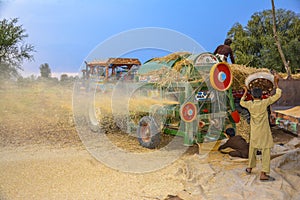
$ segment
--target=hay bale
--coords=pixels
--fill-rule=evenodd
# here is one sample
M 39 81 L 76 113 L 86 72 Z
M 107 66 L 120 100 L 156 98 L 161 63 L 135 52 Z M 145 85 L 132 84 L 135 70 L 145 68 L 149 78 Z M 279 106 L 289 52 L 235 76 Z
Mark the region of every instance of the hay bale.
M 248 67 L 244 65 L 232 64 L 230 65 L 233 76 L 233 79 L 232 88 L 235 90 L 241 89 L 245 84 L 245 79 L 250 75 L 257 72 L 269 72 L 269 69 L 265 68 L 258 68 Z

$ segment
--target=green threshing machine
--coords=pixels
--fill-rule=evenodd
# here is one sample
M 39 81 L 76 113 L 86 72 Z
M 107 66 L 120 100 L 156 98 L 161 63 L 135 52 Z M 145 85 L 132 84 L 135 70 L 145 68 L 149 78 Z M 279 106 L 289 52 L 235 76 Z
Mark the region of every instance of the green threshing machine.
M 133 112 L 130 106 L 124 109 L 126 121 L 125 126 L 118 125 L 122 120 L 116 115 L 115 121 L 120 128 L 125 132 L 137 135 L 139 141 L 142 146 L 148 148 L 156 148 L 160 143 L 161 134 L 164 133 L 183 137 L 183 142 L 185 146 L 190 146 L 196 143 L 211 142 L 226 138 L 223 133 L 227 127 L 231 127 L 235 128 L 235 124 L 239 119 L 238 113 L 235 110 L 231 87 L 233 77 L 228 63 L 222 62 L 214 55 L 210 53 L 193 54 L 186 52 L 175 52 L 164 57 L 152 59 L 139 66 L 138 70 L 135 69 L 134 73 L 128 72 L 128 76 L 126 75 L 121 77 L 114 86 L 112 94 L 112 108 L 121 98 L 124 103 L 129 102 L 133 99 L 143 99 L 145 104 L 148 100 L 154 104 L 147 107 L 136 104 Z

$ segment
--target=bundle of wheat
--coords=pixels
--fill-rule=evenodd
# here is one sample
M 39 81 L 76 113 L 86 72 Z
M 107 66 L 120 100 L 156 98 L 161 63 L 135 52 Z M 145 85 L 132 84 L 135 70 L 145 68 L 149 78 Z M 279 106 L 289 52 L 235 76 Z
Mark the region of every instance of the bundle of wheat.
M 154 70 L 149 72 L 142 75 L 140 75 L 140 80 L 146 78 L 144 77 L 149 77 L 145 79 L 150 79 L 150 82 L 155 83 L 155 84 L 163 87 L 167 87 L 168 86 L 172 83 L 176 82 L 180 82 L 187 81 L 188 79 L 188 77 L 181 75 L 178 71 L 171 69 L 166 68 L 168 67 L 162 67 L 162 68 L 158 70 Z
M 176 53 L 169 54 L 165 56 L 161 57 L 153 58 L 152 61 L 167 62 L 174 61 L 180 58 L 186 57 L 192 53 L 186 52 L 174 52 Z
M 183 67 L 191 67 L 192 65 L 191 61 L 187 60 L 189 59 L 184 58 L 183 59 L 179 61 L 174 64 L 173 69 L 178 72 L 180 72 Z
M 269 72 L 269 69 L 265 68 L 258 68 L 248 67 L 244 65 L 241 65 L 234 64 L 230 65 L 233 76 L 233 79 L 232 88 L 235 90 L 241 89 L 245 84 L 245 79 L 250 75 L 257 72 Z

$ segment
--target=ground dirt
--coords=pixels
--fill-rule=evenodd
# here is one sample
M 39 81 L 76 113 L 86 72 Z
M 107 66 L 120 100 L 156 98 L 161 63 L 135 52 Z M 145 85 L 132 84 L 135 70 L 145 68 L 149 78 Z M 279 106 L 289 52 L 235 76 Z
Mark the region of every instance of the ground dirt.
M 30 85 L 20 86 L 13 84 L 0 88 L 0 199 L 105 199 L 122 200 L 135 199 L 139 200 L 164 199 L 287 199 L 296 199 L 300 197 L 299 189 L 295 186 L 300 180 L 299 176 L 300 172 L 299 167 L 286 169 L 272 168 L 272 172 L 276 178 L 275 183 L 260 183 L 258 179 L 259 169 L 253 171 L 253 175 L 247 176 L 244 172 L 247 162 L 246 160 L 236 160 L 217 151 L 212 151 L 206 156 L 200 156 L 198 145 L 192 146 L 179 158 L 171 164 L 159 170 L 146 173 L 127 173 L 113 169 L 98 161 L 88 152 L 78 136 L 72 113 L 72 86 L 63 86 L 55 83 L 35 83 Z M 121 132 L 108 133 L 108 138 L 118 146 L 124 145 L 124 149 L 143 151 L 135 137 L 131 137 Z M 275 143 L 284 145 L 296 137 L 275 127 L 272 129 Z

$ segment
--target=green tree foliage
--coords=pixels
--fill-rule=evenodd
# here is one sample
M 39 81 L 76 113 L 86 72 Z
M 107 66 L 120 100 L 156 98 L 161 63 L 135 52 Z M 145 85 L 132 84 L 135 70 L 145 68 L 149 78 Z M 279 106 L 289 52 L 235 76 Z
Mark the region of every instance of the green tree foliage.
M 29 36 L 25 33 L 25 29 L 23 29 L 22 25 L 17 25 L 19 19 L 15 18 L 10 20 L 4 19 L 0 21 L 0 71 L 2 78 L 7 78 L 14 77 L 18 76 L 18 70 L 22 70 L 21 65 L 25 60 L 29 60 L 29 61 L 33 60 L 33 56 L 31 53 L 35 51 L 33 46 L 31 44 L 27 44 L 23 41 Z
M 232 47 L 236 57 L 236 63 L 259 68 L 263 67 L 276 70 L 276 71 L 285 72 L 285 69 L 281 59 L 273 36 L 274 36 L 272 28 L 273 25 L 272 20 L 272 10 L 264 10 L 266 11 L 258 12 L 253 14 L 245 27 L 238 23 L 234 24 L 227 34 L 227 36 L 233 39 Z M 293 12 L 282 9 L 278 9 L 276 12 L 276 24 L 277 34 L 281 44 L 284 53 L 287 60 L 290 61 L 290 66 L 293 74 L 298 67 L 299 69 L 300 57 L 300 15 Z
M 51 70 L 48 63 L 43 63 L 45 64 L 40 65 L 40 69 L 39 67 L 40 71 L 41 77 L 46 78 L 50 78 L 51 76 Z

